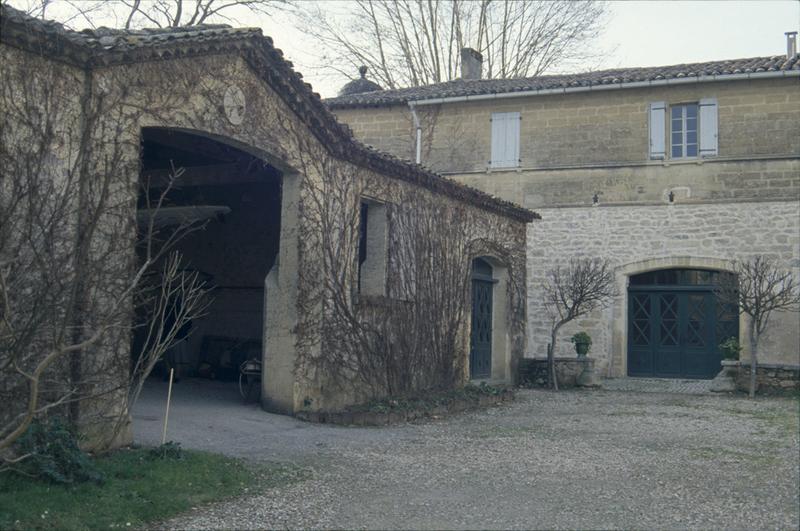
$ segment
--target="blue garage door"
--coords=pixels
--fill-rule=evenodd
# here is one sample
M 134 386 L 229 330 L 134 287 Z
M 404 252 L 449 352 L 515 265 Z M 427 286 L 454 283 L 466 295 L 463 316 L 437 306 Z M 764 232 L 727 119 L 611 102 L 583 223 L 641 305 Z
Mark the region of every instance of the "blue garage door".
M 720 272 L 692 269 L 668 269 L 631 276 L 629 289 L 628 344 L 628 375 L 642 377 L 713 378 L 720 371 L 720 360 L 719 343 L 730 337 L 738 337 L 738 308 L 718 300 L 713 288 L 720 280 Z

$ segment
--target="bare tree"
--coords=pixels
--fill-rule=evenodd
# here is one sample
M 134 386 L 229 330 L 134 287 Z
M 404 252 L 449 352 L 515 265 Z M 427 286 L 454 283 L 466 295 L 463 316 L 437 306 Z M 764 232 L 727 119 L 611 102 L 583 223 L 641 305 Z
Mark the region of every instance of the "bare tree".
M 724 276 L 717 289 L 718 296 L 725 302 L 738 305 L 740 313 L 744 313 L 749 317 L 748 324 L 750 355 L 750 372 L 749 395 L 752 399 L 755 395 L 759 344 L 761 339 L 770 326 L 773 312 L 780 311 L 798 311 L 800 307 L 800 290 L 791 272 L 780 270 L 773 259 L 762 255 L 757 255 L 749 259 L 735 261 L 732 270 L 732 274 Z
M 567 265 L 559 265 L 548 271 L 543 288 L 546 308 L 551 321 L 551 337 L 547 352 L 549 378 L 551 387 L 558 391 L 558 384 L 555 371 L 554 354 L 558 333 L 561 327 L 573 320 L 608 305 L 615 293 L 613 270 L 607 260 L 583 258 L 570 260 Z
M 14 5 L 29 14 L 41 18 L 51 18 L 69 26 L 77 25 L 95 28 L 98 20 L 114 20 L 114 27 L 129 29 L 145 27 L 155 27 L 160 28 L 192 26 L 217 22 L 237 22 L 237 18 L 245 17 L 249 15 L 267 15 L 288 5 L 290 0 L 98 0 L 15 0 Z
M 417 86 L 453 80 L 460 77 L 460 49 L 470 46 L 483 54 L 486 76 L 493 78 L 513 78 L 539 75 L 579 58 L 584 66 L 590 56 L 585 45 L 602 30 L 606 7 L 604 3 L 590 0 L 517 1 L 513 0 L 355 0 L 342 4 L 324 2 L 305 2 L 298 4 L 299 27 L 321 45 L 324 55 L 321 69 L 350 78 L 358 66 L 367 65 L 379 84 L 386 88 Z

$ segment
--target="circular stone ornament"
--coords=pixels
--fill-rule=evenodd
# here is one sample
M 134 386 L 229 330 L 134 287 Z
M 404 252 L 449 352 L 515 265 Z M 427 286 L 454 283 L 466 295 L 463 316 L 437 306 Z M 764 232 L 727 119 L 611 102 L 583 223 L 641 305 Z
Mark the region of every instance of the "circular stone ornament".
M 231 124 L 235 125 L 239 125 L 243 122 L 244 118 L 246 103 L 245 96 L 242 90 L 236 85 L 231 85 L 226 88 L 223 99 L 224 110 L 227 117 Z

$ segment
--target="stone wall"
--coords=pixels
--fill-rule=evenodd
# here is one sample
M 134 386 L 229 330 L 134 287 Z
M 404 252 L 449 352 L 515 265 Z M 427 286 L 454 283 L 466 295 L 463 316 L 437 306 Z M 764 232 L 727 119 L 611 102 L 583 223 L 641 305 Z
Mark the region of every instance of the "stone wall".
M 585 371 L 594 371 L 595 361 L 592 357 L 558 357 L 554 359 L 557 382 L 560 388 L 569 388 L 582 386 L 588 383 L 593 386 L 597 385 L 594 380 L 588 381 L 581 378 Z M 546 359 L 535 359 L 527 358 L 520 361 L 519 370 L 520 384 L 536 387 L 545 387 L 549 385 L 548 363 Z
M 586 330 L 593 339 L 592 356 L 597 358 L 599 375 L 624 376 L 626 372 L 627 282 L 630 275 L 654 269 L 676 267 L 727 268 L 731 260 L 761 253 L 775 258 L 780 265 L 800 277 L 800 201 L 725 204 L 683 204 L 639 206 L 603 206 L 583 208 L 557 208 L 540 210 L 543 219 L 532 226 L 528 234 L 529 283 L 528 288 L 529 342 L 528 357 L 545 357 L 549 333 L 549 324 L 542 301 L 541 287 L 547 270 L 574 257 L 599 257 L 609 259 L 615 268 L 618 294 L 611 307 L 594 313 L 563 328 L 559 337 L 556 355 L 568 356 L 573 348 L 567 339 L 578 330 Z M 769 333 L 762 339 L 760 359 L 765 362 L 797 364 L 800 360 L 798 349 L 800 314 L 775 314 Z M 743 334 L 747 327 L 741 324 L 740 329 Z
M 376 148 L 393 154 L 404 159 L 413 160 L 415 153 L 415 134 L 413 120 L 407 105 L 380 108 L 360 109 L 343 109 L 334 111 L 338 119 L 349 126 L 356 138 Z
M 5 44 L 0 45 L 0 169 L 0 261 L 3 265 L 4 288 L 8 288 L 8 329 L 4 329 L 0 354 L 0 425 L 5 431 L 20 421 L 30 402 L 31 374 L 42 368 L 40 386 L 48 388 L 40 403 L 59 401 L 46 414 L 70 419 L 86 438 L 81 444 L 89 448 L 128 443 L 132 440 L 125 400 L 130 369 L 128 332 L 115 324 L 130 317 L 130 294 L 119 297 L 121 279 L 131 271 L 127 253 L 108 253 L 112 247 L 131 236 L 129 218 L 119 215 L 130 208 L 113 200 L 103 201 L 104 194 L 117 199 L 121 184 L 127 192 L 129 183 L 114 178 L 123 168 L 115 158 L 114 147 L 119 139 L 116 130 L 99 127 L 85 136 L 85 124 L 96 119 L 101 107 L 90 91 L 91 76 L 82 68 Z M 104 143 L 103 157 L 85 160 L 86 144 Z M 90 340 L 85 347 L 71 353 L 61 348 Z M 110 327 L 104 334 L 94 334 L 104 324 Z M 60 352 L 50 363 L 44 363 L 49 354 Z M 3 19 L 3 37 L 7 30 Z
M 758 363 L 756 374 L 756 382 L 757 392 L 763 394 L 780 394 L 800 391 L 800 365 L 784 364 Z M 723 365 L 732 376 L 736 390 L 748 393 L 750 386 L 750 362 L 724 361 Z
M 528 208 L 538 209 L 556 206 L 591 206 L 596 193 L 600 205 L 667 203 L 671 191 L 678 202 L 697 201 L 732 202 L 754 200 L 767 200 L 800 199 L 800 155 L 793 158 L 734 160 L 721 158 L 686 162 L 646 162 L 622 166 L 555 169 L 544 169 L 482 173 L 457 173 L 450 176 L 458 181 L 485 191 L 501 198 L 517 202 Z

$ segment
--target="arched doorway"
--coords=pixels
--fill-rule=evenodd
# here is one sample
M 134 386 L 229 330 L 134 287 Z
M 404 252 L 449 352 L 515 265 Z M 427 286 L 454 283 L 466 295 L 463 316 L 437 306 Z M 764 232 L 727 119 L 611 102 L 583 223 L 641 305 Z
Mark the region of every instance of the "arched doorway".
M 149 127 L 142 130 L 140 186 L 137 217 L 142 224 L 152 222 L 157 231 L 152 241 L 168 241 L 179 226 L 185 232 L 173 247 L 182 257 L 181 269 L 198 273 L 205 283 L 207 308 L 184 327 L 176 342 L 180 348 L 172 347 L 165 363 L 174 367 L 176 376 L 189 378 L 192 386 L 203 386 L 207 394 L 214 394 L 226 400 L 239 400 L 240 367 L 247 360 L 262 361 L 264 349 L 265 294 L 264 279 L 278 258 L 281 223 L 282 172 L 262 159 L 234 145 L 199 133 L 166 128 Z M 257 397 L 259 385 L 247 386 L 246 398 L 254 401 Z M 135 335 L 133 353 L 139 352 L 135 342 L 142 340 Z M 169 177 L 177 171 L 181 174 L 177 180 Z M 159 263 L 153 269 L 157 276 Z
M 631 276 L 628 289 L 628 346 L 627 359 L 628 375 L 638 377 L 695 378 L 713 378 L 720 370 L 720 354 L 718 346 L 726 338 L 739 336 L 739 323 L 738 308 L 717 298 L 714 287 L 729 273 L 702 269 L 661 269 Z
M 493 311 L 493 289 L 495 281 L 493 275 L 493 268 L 489 262 L 477 257 L 472 264 L 472 308 L 470 346 L 470 358 L 469 363 L 471 379 L 489 379 L 492 375 Z

